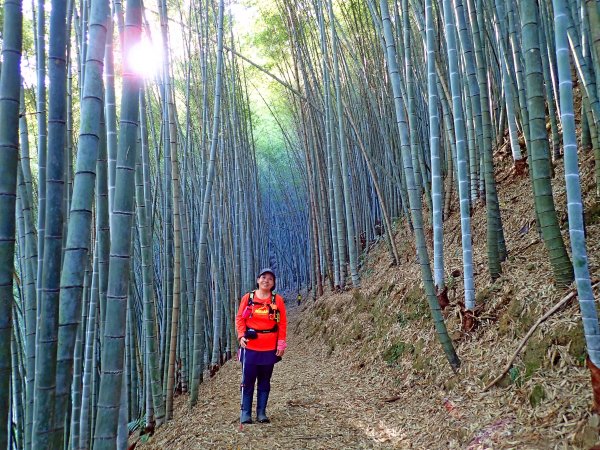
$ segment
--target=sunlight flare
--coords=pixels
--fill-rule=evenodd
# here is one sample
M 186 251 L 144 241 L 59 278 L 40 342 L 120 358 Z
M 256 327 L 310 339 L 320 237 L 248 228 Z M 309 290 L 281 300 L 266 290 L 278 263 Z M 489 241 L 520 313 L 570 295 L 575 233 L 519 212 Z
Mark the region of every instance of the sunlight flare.
M 129 52 L 128 58 L 131 69 L 137 74 L 145 78 L 152 78 L 159 73 L 163 59 L 162 48 L 158 45 L 149 41 L 147 37 L 143 36 L 141 41 L 132 47 Z

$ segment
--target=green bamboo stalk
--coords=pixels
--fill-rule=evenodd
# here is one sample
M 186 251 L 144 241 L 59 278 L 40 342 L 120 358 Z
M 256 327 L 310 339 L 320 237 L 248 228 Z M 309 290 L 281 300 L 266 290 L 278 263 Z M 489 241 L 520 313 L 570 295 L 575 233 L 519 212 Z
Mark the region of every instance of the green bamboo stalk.
M 530 121 L 527 100 L 526 83 L 523 77 L 523 58 L 521 51 L 522 46 L 519 40 L 520 37 L 517 32 L 518 26 L 518 18 L 515 17 L 516 13 L 514 9 L 516 6 L 514 0 L 504 1 L 506 8 L 506 13 L 508 20 L 508 48 L 512 51 L 511 56 L 507 55 L 508 59 L 512 58 L 512 63 L 511 76 L 514 71 L 514 76 L 518 91 L 518 105 L 519 103 L 518 113 L 520 117 L 526 144 L 529 150 L 530 132 Z M 499 0 L 495 1 L 499 4 Z
M 567 13 L 564 0 L 553 0 L 555 31 L 556 51 L 560 91 L 560 106 L 564 148 L 565 178 L 567 194 L 567 202 L 569 226 L 576 284 L 586 343 L 589 358 L 596 367 L 600 367 L 600 330 L 597 311 L 591 284 L 583 222 L 583 206 L 579 176 L 573 95 L 569 51 Z
M 343 200 L 339 177 L 338 158 L 333 156 L 333 149 L 332 145 L 333 137 L 333 127 L 331 97 L 330 80 L 330 74 L 328 66 L 328 56 L 327 37 L 324 22 L 324 16 L 322 4 L 322 0 L 318 0 L 316 8 L 318 12 L 320 38 L 322 57 L 323 86 L 325 106 L 325 135 L 326 153 L 328 160 L 328 176 L 330 220 L 333 248 L 334 280 L 334 285 L 339 287 L 345 285 L 345 280 L 346 242 L 342 232 L 343 228 L 343 221 L 342 208 Z
M 94 350 L 97 336 L 97 319 L 99 294 L 98 257 L 98 241 L 96 241 L 96 250 L 94 254 L 92 266 L 92 280 L 90 290 L 90 294 L 89 309 L 87 315 L 86 335 L 84 340 L 85 344 L 81 393 L 81 408 L 79 416 L 75 423 L 79 428 L 78 433 L 78 442 L 73 443 L 72 448 L 77 449 L 87 449 L 91 448 L 90 437 L 90 417 L 91 401 L 90 397 L 94 354 Z M 102 172 L 98 170 L 99 175 Z
M 80 324 L 77 328 L 77 334 L 74 348 L 73 365 L 73 376 L 70 396 L 72 404 L 71 410 L 67 410 L 67 418 L 70 414 L 70 428 L 69 432 L 70 440 L 65 437 L 65 442 L 69 443 L 71 449 L 78 449 L 80 446 L 80 422 L 82 402 L 83 374 L 84 339 L 86 331 L 85 327 L 87 323 L 87 316 L 91 295 L 91 288 L 93 273 L 88 260 L 86 262 L 86 270 L 84 282 L 83 301 Z
M 341 165 L 341 178 L 343 187 L 342 191 L 344 200 L 345 227 L 350 269 L 353 287 L 359 287 L 360 283 L 357 264 L 356 233 L 354 227 L 353 211 L 351 203 L 351 189 L 348 168 L 348 162 L 344 118 L 342 106 L 342 100 L 341 83 L 338 56 L 339 41 L 337 37 L 335 25 L 335 20 L 333 12 L 332 0 L 326 0 L 330 23 L 330 28 L 332 44 L 332 52 L 334 75 L 333 77 L 336 101 L 338 121 L 338 142 L 339 154 Z M 338 223 L 338 234 L 341 231 Z
M 36 286 L 37 264 L 37 244 L 34 220 L 33 201 L 33 192 L 29 151 L 29 144 L 24 95 L 24 89 L 21 87 L 20 102 L 20 117 L 19 121 L 20 135 L 20 159 L 19 174 L 23 185 L 20 190 L 20 200 L 23 210 L 25 233 L 26 260 L 25 273 L 25 296 L 26 300 L 25 309 L 26 357 L 26 393 L 25 416 L 25 437 L 24 444 L 27 449 L 31 448 L 31 437 L 33 418 L 35 368 L 35 346 L 37 325 L 36 321 L 37 307 Z
M 124 340 L 126 324 L 126 303 L 129 284 L 131 249 L 131 231 L 134 209 L 134 173 L 137 154 L 136 143 L 138 133 L 140 77 L 132 71 L 129 61 L 125 59 L 123 69 L 123 88 L 119 134 L 113 215 L 113 224 L 111 240 L 108 293 L 107 297 L 106 316 L 112 319 L 105 324 L 102 354 L 102 367 L 96 424 L 94 438 L 94 447 L 101 449 L 116 448 L 117 442 L 118 415 L 115 411 L 119 408 L 123 378 L 124 350 Z M 139 0 L 127 0 L 126 25 L 124 34 L 124 49 L 125 53 L 140 41 L 141 29 L 141 5 Z
M 11 343 L 12 362 L 11 360 L 12 372 L 11 386 L 12 390 L 11 403 L 11 408 L 16 420 L 12 422 L 13 426 L 11 438 L 12 444 L 9 448 L 13 446 L 18 449 L 23 448 L 24 438 L 24 403 L 23 388 L 24 374 L 22 371 L 22 342 L 19 342 L 18 324 L 18 319 L 14 324 Z M 13 317 L 16 319 L 18 318 L 16 305 L 13 312 Z
M 0 448 L 7 448 L 9 444 L 10 383 L 12 370 L 11 349 L 13 296 L 14 256 L 15 252 L 17 173 L 19 138 L 19 103 L 21 79 L 20 69 L 22 45 L 22 21 L 21 2 L 8 0 L 4 2 L 3 40 L 2 45 L 2 70 L 0 76 L 0 240 Z
M 425 0 L 426 57 L 429 127 L 429 139 L 432 179 L 431 195 L 432 199 L 433 244 L 434 260 L 434 284 L 439 293 L 445 288 L 442 213 L 442 176 L 440 164 L 440 135 L 439 102 L 436 82 L 435 61 L 435 36 L 433 6 L 432 0 Z
M 166 408 L 167 420 L 173 417 L 173 394 L 175 374 L 175 358 L 177 351 L 177 339 L 178 333 L 181 290 L 181 226 L 180 199 L 181 193 L 178 154 L 177 127 L 175 121 L 175 105 L 169 82 L 168 87 L 168 115 L 170 131 L 171 173 L 172 192 L 173 232 L 173 296 L 170 340 L 171 340 L 168 366 L 167 399 L 167 404 Z
M 380 0 L 383 28 L 387 51 L 385 55 L 392 86 L 397 124 L 402 143 L 401 151 L 411 210 L 411 217 L 415 233 L 417 251 L 422 274 L 422 278 L 436 332 L 445 354 L 452 368 L 456 371 L 460 366 L 460 362 L 446 328 L 434 287 L 425 239 L 420 201 L 417 194 L 411 162 L 406 111 L 400 94 L 398 70 L 395 48 L 388 9 L 387 0 Z
M 86 53 L 85 76 L 81 99 L 81 114 L 76 166 L 72 199 L 60 287 L 60 301 L 58 343 L 56 414 L 57 431 L 61 434 L 67 414 L 69 391 L 72 379 L 74 347 L 81 316 L 84 278 L 88 264 L 92 222 L 92 209 L 94 200 L 96 169 L 101 129 L 99 120 L 103 112 L 103 64 L 107 35 L 106 21 L 109 16 L 109 5 L 107 0 L 92 0 L 88 37 L 89 45 Z
M 115 77 L 114 66 L 113 44 L 114 34 L 113 28 L 114 28 L 113 20 L 107 20 L 107 35 L 104 62 L 105 92 L 104 113 L 106 121 L 107 141 L 108 167 L 108 210 L 111 217 L 113 208 L 114 200 L 115 179 L 117 156 L 117 136 L 115 88 L 114 77 Z M 101 331 L 103 328 L 105 319 L 103 314 L 101 317 Z M 112 19 L 113 15 L 111 12 L 110 16 Z M 104 311 L 101 308 L 101 315 Z
M 156 310 L 154 296 L 151 249 L 151 231 L 149 227 L 149 212 L 144 191 L 145 187 L 150 185 L 150 180 L 148 156 L 148 143 L 145 93 L 141 91 L 140 96 L 140 127 L 142 156 L 141 160 L 142 166 L 136 169 L 136 207 L 140 244 L 142 278 L 143 308 L 146 354 L 151 391 L 154 408 L 156 425 L 160 426 L 164 421 L 165 412 L 162 391 L 160 384 L 159 364 Z
M 470 173 L 471 197 L 472 204 L 477 200 L 478 194 L 479 174 L 476 166 L 479 158 L 480 153 L 483 154 L 483 140 L 482 107 L 480 97 L 482 94 L 478 82 L 476 67 L 476 55 L 474 55 L 474 45 L 472 41 L 472 36 L 468 33 L 463 2 L 462 0 L 454 0 L 456 20 L 456 24 L 458 28 L 458 35 L 464 61 L 464 70 L 463 81 L 468 87 L 468 101 L 465 101 L 465 105 L 470 106 L 472 114 L 467 121 L 469 133 L 477 137 L 475 141 L 470 137 L 469 153 L 471 157 Z
M 48 144 L 46 182 L 46 209 L 43 263 L 42 292 L 38 314 L 38 343 L 36 351 L 35 398 L 32 447 L 43 448 L 56 445 L 62 437 L 58 435 L 54 418 L 56 381 L 58 318 L 61 258 L 62 254 L 63 210 L 65 152 L 66 88 L 66 2 L 53 1 L 50 18 L 49 49 L 48 53 L 50 62 L 48 71 L 50 86 L 48 112 Z
M 523 42 L 523 51 L 525 58 L 527 100 L 528 106 L 530 126 L 530 165 L 532 169 L 534 201 L 540 224 L 543 240 L 548 251 L 556 283 L 560 285 L 567 285 L 573 281 L 573 269 L 562 238 L 554 204 L 551 182 L 551 171 L 549 157 L 548 138 L 546 128 L 545 101 L 544 84 L 538 34 L 538 13 L 537 0 L 521 0 L 520 7 Z
M 46 13 L 44 0 L 37 0 L 37 17 L 33 18 L 36 25 L 35 33 L 36 35 L 35 43 L 36 57 L 36 84 L 37 88 L 36 103 L 38 143 L 38 222 L 38 262 L 36 278 L 37 298 L 37 302 L 40 302 L 42 294 L 42 279 L 45 235 L 46 203 L 46 177 L 47 155 L 47 117 L 46 84 L 46 43 L 45 29 Z
M 454 129 L 456 138 L 457 168 L 461 223 L 461 231 L 463 262 L 463 273 L 465 288 L 465 308 L 472 311 L 475 306 L 475 294 L 473 272 L 470 211 L 470 207 L 467 176 L 467 152 L 465 124 L 461 88 L 460 84 L 456 40 L 456 30 L 450 0 L 443 0 L 445 33 L 448 56 L 449 71 L 452 97 L 452 112 L 454 120 Z
M 491 134 L 492 128 L 490 109 L 489 105 L 488 80 L 486 72 L 486 64 L 484 57 L 473 0 L 467 0 L 471 16 L 471 23 L 475 56 L 477 67 L 477 79 L 479 86 L 482 122 L 482 147 L 484 170 L 487 228 L 486 242 L 487 246 L 488 266 L 490 276 L 493 280 L 499 277 L 501 272 L 499 244 L 501 229 L 500 211 L 494 174 L 492 138 Z
M 204 352 L 206 345 L 203 323 L 205 315 L 207 300 L 207 267 L 208 251 L 207 246 L 208 224 L 208 217 L 212 195 L 212 190 L 215 173 L 215 163 L 217 147 L 219 136 L 219 129 L 221 98 L 223 56 L 223 16 L 224 4 L 223 0 L 219 0 L 219 10 L 217 22 L 218 37 L 217 50 L 216 82 L 214 94 L 213 125 L 209 160 L 208 163 L 206 183 L 203 195 L 203 199 L 199 242 L 200 246 L 196 279 L 196 294 L 194 324 L 194 348 L 190 402 L 191 407 L 196 404 L 198 397 L 198 388 L 202 377 Z

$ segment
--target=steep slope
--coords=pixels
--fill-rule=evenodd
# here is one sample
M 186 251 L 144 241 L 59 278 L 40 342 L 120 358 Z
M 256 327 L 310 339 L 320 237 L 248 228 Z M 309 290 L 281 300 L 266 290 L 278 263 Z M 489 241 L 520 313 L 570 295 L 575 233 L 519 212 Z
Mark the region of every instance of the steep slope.
M 591 394 L 589 371 L 585 367 L 585 348 L 577 301 L 571 301 L 539 327 L 515 361 L 510 371 L 496 387 L 484 393 L 483 388 L 499 374 L 514 352 L 518 344 L 537 319 L 571 291 L 554 287 L 547 254 L 535 228 L 533 200 L 527 175 L 517 176 L 508 164 L 500 162 L 503 169 L 497 172 L 502 215 L 509 256 L 503 267 L 503 276 L 493 284 L 487 274 L 485 262 L 485 208 L 480 206 L 473 213 L 474 254 L 479 324 L 474 333 L 461 333 L 461 301 L 463 293 L 459 216 L 456 212 L 445 222 L 445 263 L 451 305 L 446 309 L 447 324 L 463 365 L 457 375 L 452 372 L 436 340 L 420 280 L 420 273 L 410 239 L 401 225 L 396 238 L 405 258 L 400 268 L 388 267 L 385 245 L 378 246 L 364 259 L 360 291 L 326 296 L 306 307 L 296 329 L 313 342 L 322 342 L 332 360 L 352 361 L 357 372 L 396 398 L 397 419 L 410 434 L 415 447 L 440 448 L 466 446 L 478 449 L 477 436 L 494 448 L 532 448 L 573 447 L 588 448 L 598 441 L 598 416 L 590 414 Z M 592 276 L 600 276 L 600 220 L 597 207 L 593 208 L 593 156 L 587 153 L 582 160 L 582 185 L 586 196 L 588 251 Z M 559 212 L 568 242 L 563 171 L 560 160 L 555 169 L 554 188 Z

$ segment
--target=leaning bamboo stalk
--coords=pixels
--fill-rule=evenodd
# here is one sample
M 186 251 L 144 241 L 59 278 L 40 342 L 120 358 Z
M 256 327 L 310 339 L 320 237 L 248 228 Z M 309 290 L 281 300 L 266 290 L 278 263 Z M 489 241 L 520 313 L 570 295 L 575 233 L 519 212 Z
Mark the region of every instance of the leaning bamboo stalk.
M 411 163 L 410 148 L 408 136 L 408 127 L 405 107 L 401 97 L 395 47 L 392 32 L 387 2 L 386 0 L 380 0 L 384 35 L 387 48 L 386 59 L 391 80 L 393 90 L 396 119 L 402 145 L 401 151 L 409 198 L 411 213 L 411 217 L 415 233 L 417 251 L 427 298 L 437 335 L 450 365 L 456 371 L 460 366 L 460 361 L 448 333 L 435 292 L 424 234 L 422 214 L 420 200 L 417 195 Z

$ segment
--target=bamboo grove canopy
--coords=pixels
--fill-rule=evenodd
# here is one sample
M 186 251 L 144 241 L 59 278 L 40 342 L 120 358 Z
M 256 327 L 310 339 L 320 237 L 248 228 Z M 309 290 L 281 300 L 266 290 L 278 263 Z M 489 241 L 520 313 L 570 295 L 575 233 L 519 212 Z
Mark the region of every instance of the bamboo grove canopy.
M 18 0 L 4 0 L 0 100 L 0 448 L 125 448 L 129 428 L 140 426 L 150 430 L 173 418 L 173 394 L 188 393 L 191 406 L 197 403 L 199 383 L 237 350 L 233 318 L 239 297 L 254 286 L 256 269 L 269 265 L 276 271 L 278 289 L 292 299 L 303 288 L 315 299 L 328 289 L 359 288 L 363 256 L 374 241 L 386 242 L 393 271 L 403 268 L 393 233 L 404 226 L 412 233 L 435 331 L 450 365 L 456 370 L 461 366 L 443 319 L 446 273 L 443 244 L 444 220 L 454 211 L 460 215 L 466 331 L 473 326 L 476 306 L 470 213 L 478 205 L 487 211 L 487 272 L 477 276 L 498 279 L 507 253 L 500 208 L 494 174 L 496 149 L 509 148 L 516 174 L 527 172 L 531 181 L 536 231 L 543 240 L 552 269 L 547 281 L 563 287 L 576 282 L 591 367 L 600 366 L 600 333 L 587 261 L 578 157 L 593 152 L 596 206 L 600 198 L 600 9 L 598 0 L 265 0 L 252 6 L 233 1 L 143 2 L 95 0 L 34 2 L 33 7 Z M 568 208 L 569 243 L 564 241 L 552 191 L 553 166 L 564 163 Z M 250 36 L 241 31 L 240 20 L 253 10 L 256 18 Z M 433 266 L 427 248 L 428 233 L 433 235 Z

